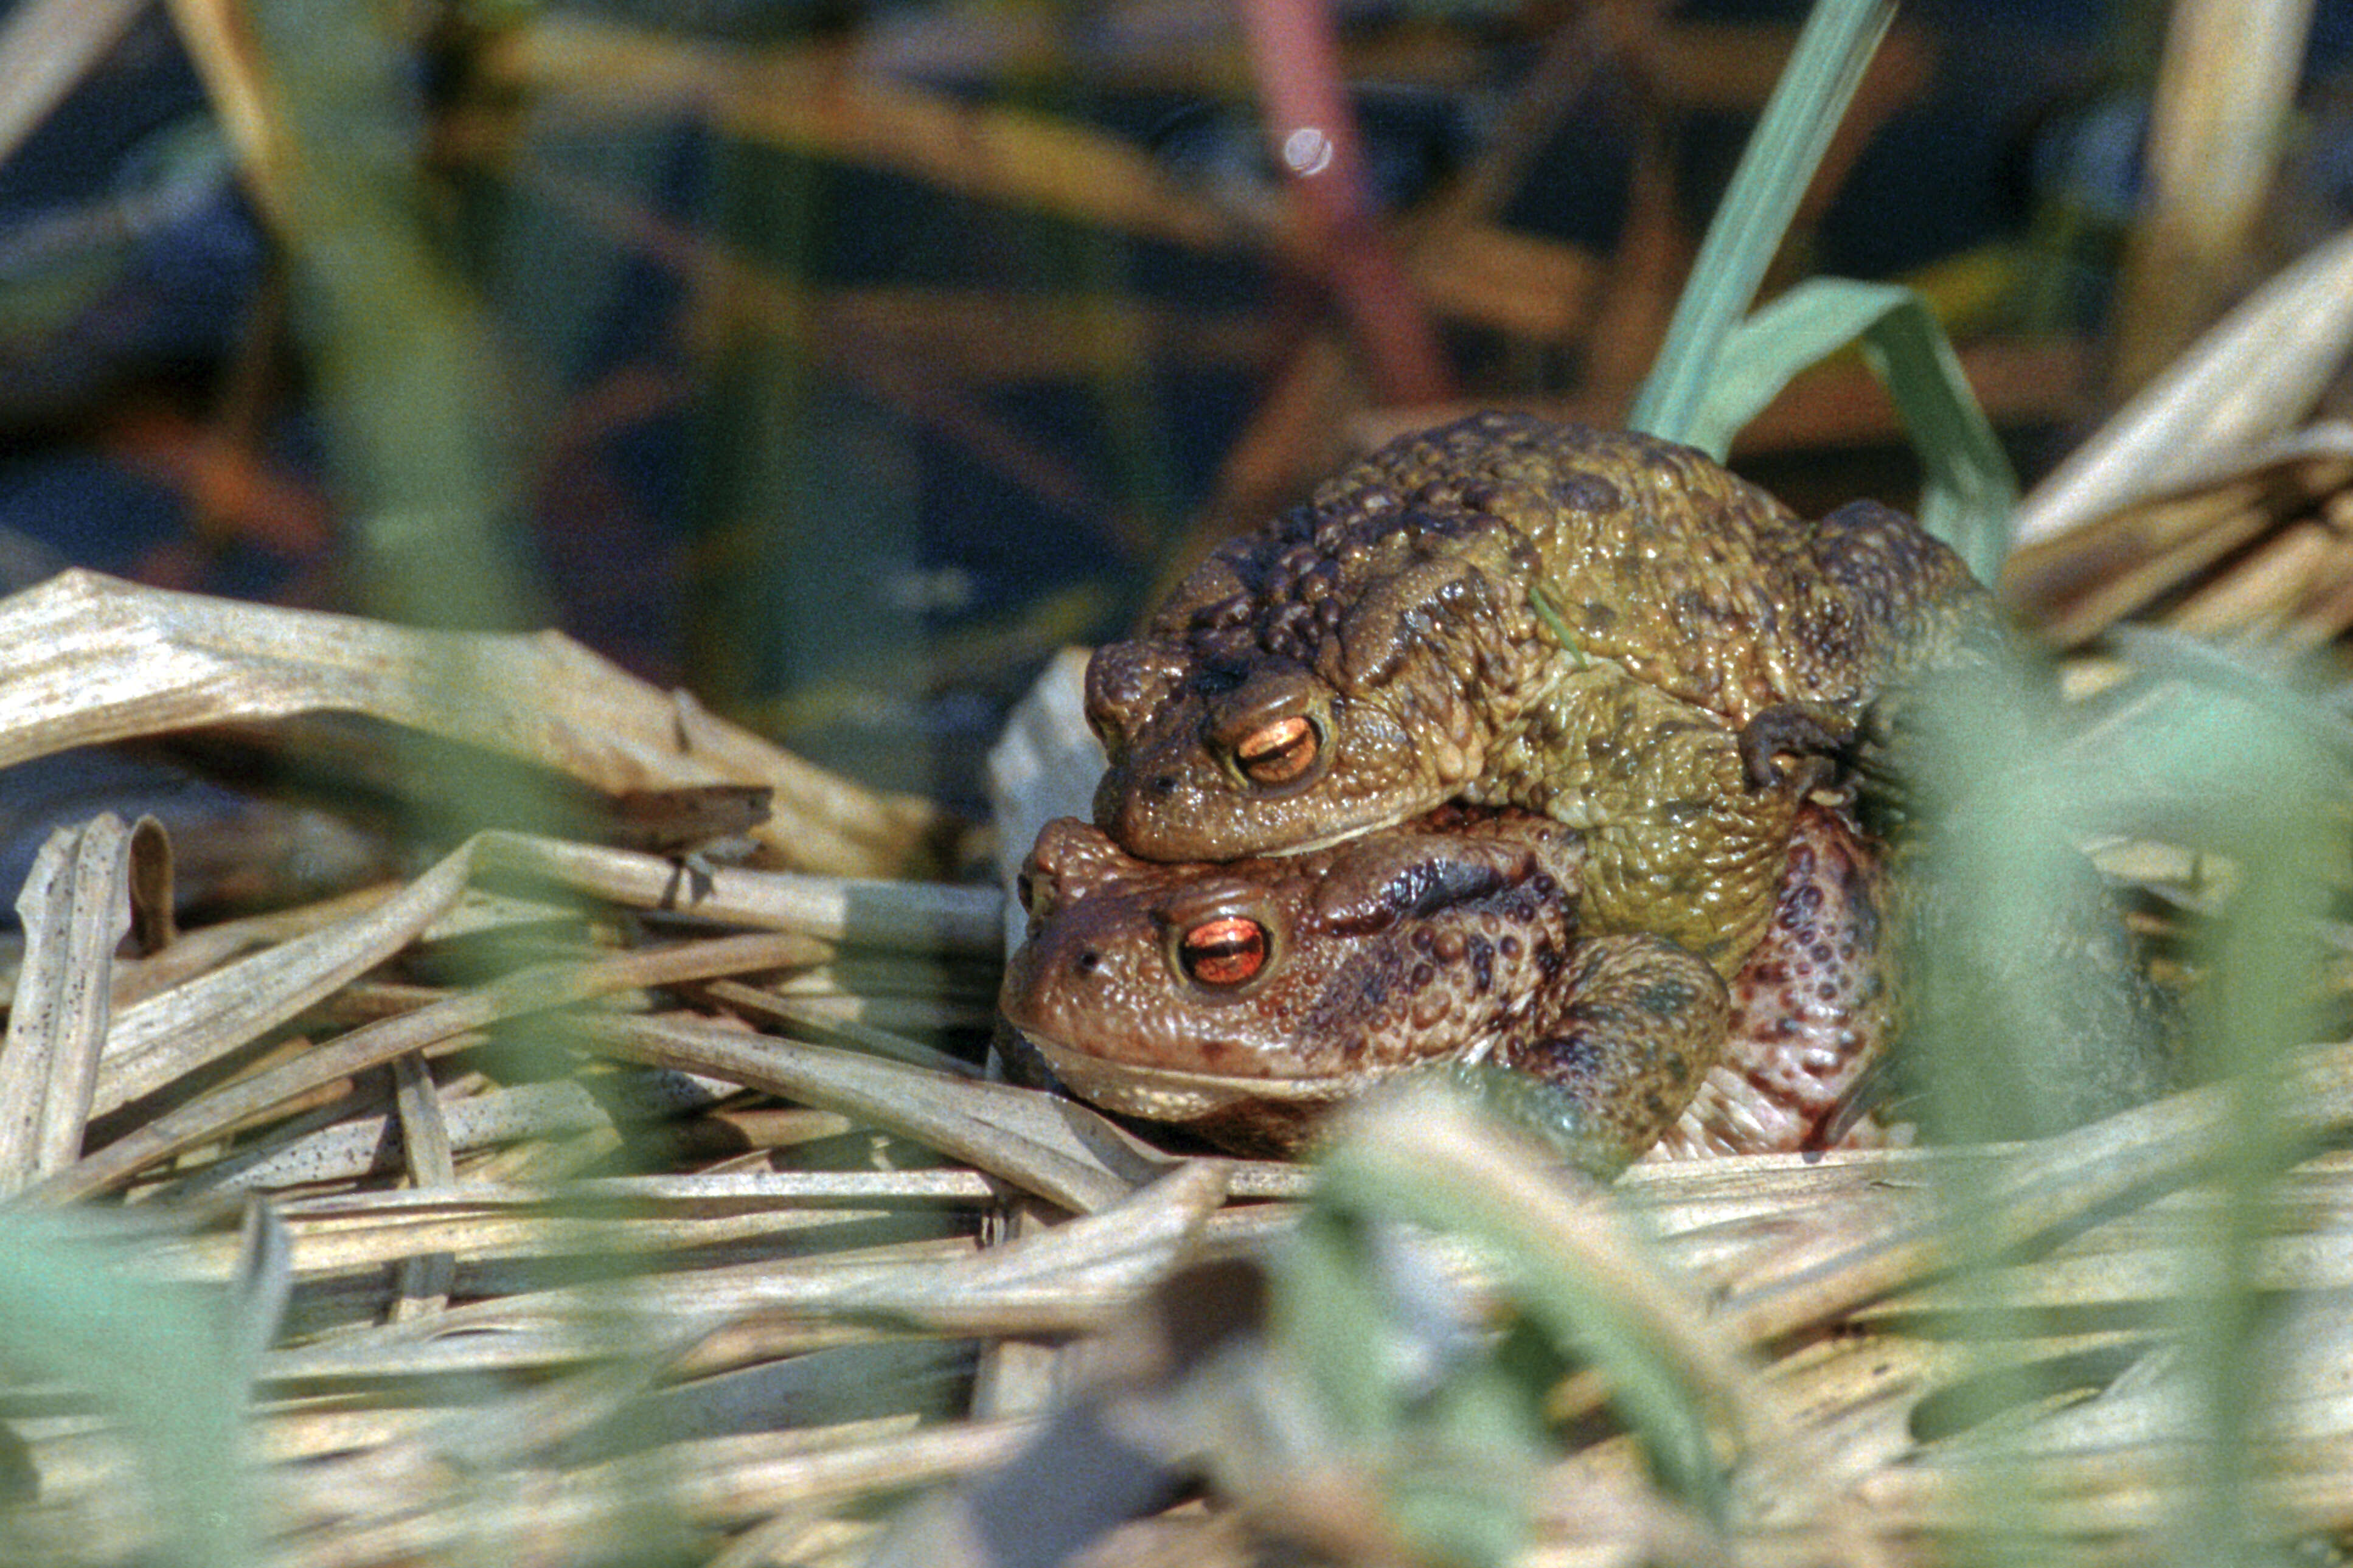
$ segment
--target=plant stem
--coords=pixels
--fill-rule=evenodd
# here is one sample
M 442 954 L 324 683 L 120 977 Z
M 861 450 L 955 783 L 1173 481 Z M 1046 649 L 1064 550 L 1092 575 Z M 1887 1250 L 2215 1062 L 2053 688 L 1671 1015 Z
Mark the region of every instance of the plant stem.
M 1761 118 L 1706 236 L 1659 356 L 1627 416 L 1629 427 L 1680 440 L 1694 424 L 1719 346 L 1748 307 L 1863 72 L 1894 13 L 1894 0 L 1818 0 Z

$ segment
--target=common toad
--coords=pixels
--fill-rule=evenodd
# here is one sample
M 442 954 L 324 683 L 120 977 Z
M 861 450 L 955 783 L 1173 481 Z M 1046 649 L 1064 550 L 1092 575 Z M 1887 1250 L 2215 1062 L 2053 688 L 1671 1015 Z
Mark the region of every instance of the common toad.
M 1317 851 L 1218 865 L 1167 865 L 1132 858 L 1090 825 L 1060 818 L 1041 834 L 1021 879 L 1030 933 L 1008 967 L 1000 1009 L 1073 1092 L 1113 1110 L 1187 1125 L 1212 1141 L 1250 1152 L 1288 1152 L 1307 1140 L 1324 1111 L 1393 1073 L 1434 1066 L 1504 1070 L 1465 1074 L 1542 1127 L 1581 1165 L 1608 1173 L 1658 1143 L 1662 1156 L 1816 1147 L 1849 1091 L 1884 1047 L 1890 988 L 1883 982 L 1877 865 L 1839 811 L 1810 804 L 1799 812 L 1767 935 L 1727 985 L 1684 948 L 1647 934 L 1582 935 L 1578 910 L 1587 855 L 1578 834 L 1538 815 L 1448 808 Z
M 1451 799 L 1527 806 L 1586 833 L 1582 926 L 1592 934 L 1651 932 L 1690 949 L 1728 978 L 1763 933 L 1812 767 L 1783 768 L 1777 758 L 1846 750 L 1869 770 L 1875 705 L 1921 668 L 1966 659 L 1995 635 L 1991 602 L 1954 553 L 1894 510 L 1862 501 L 1809 522 L 1694 450 L 1645 437 L 1493 413 L 1398 440 L 1321 487 L 1309 504 L 1219 550 L 1183 581 L 1137 638 L 1099 648 L 1088 670 L 1087 710 L 1111 764 L 1095 798 L 1095 820 L 1128 852 L 1152 860 L 1197 861 L 1296 851 L 1408 820 Z

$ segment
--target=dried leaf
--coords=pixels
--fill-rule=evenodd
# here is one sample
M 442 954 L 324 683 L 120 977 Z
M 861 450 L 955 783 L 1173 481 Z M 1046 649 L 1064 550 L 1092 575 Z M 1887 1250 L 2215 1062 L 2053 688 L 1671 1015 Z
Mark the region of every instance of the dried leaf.
M 682 1017 L 582 1018 L 573 1024 L 575 1037 L 600 1054 L 728 1079 L 901 1133 L 988 1172 L 1076 1213 L 1107 1207 L 1168 1167 L 1169 1157 L 1149 1149 L 1088 1109 L 1043 1093 L 939 1075 L 848 1052 L 745 1035 Z
M 251 1117 L 302 1094 L 491 1023 L 653 984 L 781 965 L 802 951 L 789 936 L 724 937 L 668 949 L 633 952 L 580 963 L 560 963 L 515 972 L 479 990 L 351 1031 L 333 1041 L 166 1112 L 26 1192 L 28 1202 L 66 1202 L 111 1186 L 153 1163 L 220 1135 Z M 463 849 L 436 870 L 463 868 Z
M 326 927 L 206 973 L 126 1009 L 109 1032 L 93 1101 L 94 1113 L 106 1112 L 239 1048 L 402 950 L 454 905 L 471 869 L 471 851 L 460 849 L 396 895 Z
M 393 1062 L 395 1110 L 401 1128 L 404 1154 L 411 1184 L 421 1189 L 453 1186 L 456 1177 L 449 1132 L 429 1068 L 421 1052 L 396 1058 Z M 441 1250 L 403 1258 L 396 1269 L 394 1321 L 430 1315 L 447 1306 L 455 1272 L 455 1258 L 449 1251 Z
M 2013 531 L 2020 545 L 2036 543 L 2085 525 L 2144 498 L 2172 491 L 2218 462 L 2231 461 L 2247 447 L 2282 434 L 2303 420 L 2353 343 L 2353 232 L 2320 245 L 2258 290 L 2138 393 L 2094 436 L 2076 448 L 2022 500 Z
M 143 7 L 142 0 L 29 0 L 13 8 L 0 32 L 0 163 L 11 158 L 24 141 L 102 59 Z
M 681 695 L 656 690 L 561 635 L 508 636 L 421 632 L 344 616 L 269 607 L 145 588 L 75 569 L 0 602 L 0 644 L 20 651 L 0 678 L 0 766 L 68 748 L 219 723 L 328 710 L 361 713 L 543 766 L 614 794 L 681 785 L 733 784 L 773 788 L 777 816 L 754 833 L 792 863 L 827 871 L 880 874 L 923 864 L 944 819 L 929 803 L 868 793 L 708 714 Z M 465 671 L 463 695 L 450 689 L 458 671 Z
M 838 878 L 718 867 L 702 870 L 658 857 L 517 834 L 491 833 L 480 837 L 485 866 L 526 873 L 627 906 L 690 914 L 702 920 L 792 930 L 832 941 L 985 956 L 997 952 L 999 896 L 992 890 L 934 883 Z
M 46 842 L 16 903 L 27 943 L 0 1053 L 0 1191 L 11 1192 L 65 1167 L 79 1154 L 111 1023 L 112 967 L 117 947 L 134 924 L 134 903 L 169 897 L 169 849 L 161 826 L 147 817 L 130 826 L 109 813 L 79 828 L 58 827 Z

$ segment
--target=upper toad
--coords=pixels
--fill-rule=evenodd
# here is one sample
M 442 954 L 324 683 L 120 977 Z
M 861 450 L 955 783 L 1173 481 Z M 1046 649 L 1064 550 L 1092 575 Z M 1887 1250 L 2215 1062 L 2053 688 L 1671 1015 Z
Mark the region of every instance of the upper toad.
M 1592 932 L 1650 931 L 1683 945 L 1729 976 L 1762 934 L 1811 770 L 1781 768 L 1776 757 L 1873 746 L 1873 706 L 1922 668 L 1968 658 L 1996 634 L 1991 602 L 1954 553 L 1896 511 L 1862 501 L 1809 522 L 1694 450 L 1645 437 L 1491 413 L 1396 441 L 1320 488 L 1309 504 L 1220 549 L 1186 578 L 1137 638 L 1099 648 L 1088 670 L 1088 713 L 1111 761 L 1094 805 L 1097 822 L 1131 853 L 1155 860 L 1213 860 L 1299 850 L 1410 818 L 1449 799 L 1528 806 L 1586 833 L 1582 922 Z

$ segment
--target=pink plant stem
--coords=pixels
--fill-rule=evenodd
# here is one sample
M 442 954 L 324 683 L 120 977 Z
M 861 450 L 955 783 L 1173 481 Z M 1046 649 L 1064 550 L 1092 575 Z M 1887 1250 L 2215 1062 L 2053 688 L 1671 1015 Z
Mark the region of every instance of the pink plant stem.
M 1351 324 L 1377 398 L 1384 404 L 1435 402 L 1450 395 L 1451 379 L 1438 334 L 1373 213 L 1356 129 L 1342 82 L 1337 46 L 1325 0 L 1241 0 L 1241 14 L 1273 153 L 1290 184 L 1307 250 Z

